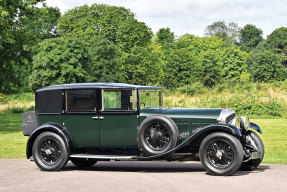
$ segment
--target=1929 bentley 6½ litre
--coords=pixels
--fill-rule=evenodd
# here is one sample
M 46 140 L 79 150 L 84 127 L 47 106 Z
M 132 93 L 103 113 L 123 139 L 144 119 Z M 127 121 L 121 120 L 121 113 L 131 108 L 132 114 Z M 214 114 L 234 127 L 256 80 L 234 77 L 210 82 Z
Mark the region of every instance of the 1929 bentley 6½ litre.
M 261 128 L 254 123 L 250 122 L 248 117 L 236 117 L 235 111 L 228 109 L 190 109 L 162 108 L 162 88 L 158 87 L 113 83 L 82 83 L 80 84 L 65 84 L 45 87 L 37 90 L 35 94 L 35 111 L 24 113 L 23 118 L 23 134 L 29 137 L 26 151 L 28 159 L 32 157 L 39 168 L 46 171 L 54 171 L 62 169 L 69 160 L 78 167 L 90 167 L 98 161 L 117 160 L 151 160 L 184 161 L 198 158 L 208 173 L 215 175 L 230 175 L 239 169 L 252 170 L 260 164 L 264 155 L 264 145 L 257 133 L 262 133 Z

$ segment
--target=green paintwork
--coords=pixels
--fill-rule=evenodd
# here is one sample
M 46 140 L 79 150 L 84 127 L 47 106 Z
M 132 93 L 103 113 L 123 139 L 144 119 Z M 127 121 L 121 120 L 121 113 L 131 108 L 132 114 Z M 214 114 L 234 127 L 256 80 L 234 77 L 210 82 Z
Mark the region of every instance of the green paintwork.
M 119 114 L 109 115 L 105 114 L 75 114 L 53 115 L 38 115 L 40 121 L 40 125 L 50 122 L 56 123 L 64 127 L 70 135 L 75 148 L 103 147 L 126 148 L 138 148 L 137 139 L 137 130 L 138 120 L 136 114 L 128 114 L 124 115 L 119 112 Z M 100 119 L 101 115 L 105 119 Z M 93 119 L 93 117 L 98 117 L 98 119 Z
M 136 148 L 138 147 L 137 138 L 137 126 L 138 122 L 137 115 L 135 114 L 116 114 L 114 115 L 100 115 L 104 117 L 104 119 L 100 120 L 100 130 L 101 146 L 103 147 L 107 147 L 122 148 L 120 147 L 129 148 Z
M 62 116 L 58 114 L 53 115 L 55 114 L 48 114 L 46 115 L 38 115 L 39 126 L 44 124 L 47 123 L 51 122 L 56 123 L 60 125 L 62 125 L 62 122 L 60 117 Z
M 191 135 L 199 128 L 201 128 L 210 124 L 216 123 L 222 109 L 178 109 L 156 108 L 145 108 L 140 110 L 140 115 L 132 114 L 124 114 L 120 112 L 117 114 L 108 114 L 107 112 L 104 114 L 97 113 L 93 114 L 74 114 L 52 115 L 39 115 L 39 119 L 40 125 L 45 123 L 52 122 L 57 123 L 65 128 L 70 135 L 75 148 L 103 147 L 106 148 L 138 148 L 137 137 L 138 127 L 145 118 L 152 115 L 164 115 L 170 117 L 176 124 L 178 128 L 180 136 L 180 142 L 182 142 Z M 101 117 L 102 115 L 103 119 L 93 119 L 93 117 Z
M 61 119 L 64 125 L 64 126 L 72 138 L 71 138 L 75 147 L 100 147 L 99 132 L 100 128 L 99 127 L 99 120 L 97 119 L 93 119 L 93 117 L 99 116 L 95 114 L 64 114 L 66 115 L 61 115 Z

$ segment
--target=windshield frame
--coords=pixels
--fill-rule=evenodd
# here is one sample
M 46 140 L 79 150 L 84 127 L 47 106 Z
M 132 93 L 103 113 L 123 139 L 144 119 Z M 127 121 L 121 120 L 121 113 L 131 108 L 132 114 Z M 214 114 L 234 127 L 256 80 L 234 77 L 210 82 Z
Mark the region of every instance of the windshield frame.
M 163 106 L 162 107 L 163 103 L 163 92 L 162 88 L 156 89 L 158 88 L 152 89 L 148 89 L 140 88 L 142 89 L 138 89 L 138 94 L 137 92 L 138 100 L 138 109 L 141 110 L 139 109 L 150 108 L 162 108 Z M 140 94 L 141 91 L 148 92 L 155 92 L 155 94 L 159 93 L 159 106 L 149 106 L 141 107 L 140 104 L 141 100 L 140 96 L 141 92 Z

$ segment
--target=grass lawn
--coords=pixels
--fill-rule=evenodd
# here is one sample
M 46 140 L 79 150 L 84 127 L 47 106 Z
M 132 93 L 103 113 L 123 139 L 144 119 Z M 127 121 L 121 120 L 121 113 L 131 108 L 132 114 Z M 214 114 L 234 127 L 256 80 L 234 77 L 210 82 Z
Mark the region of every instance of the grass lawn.
M 265 156 L 263 162 L 266 163 L 283 164 L 287 164 L 287 119 L 257 119 L 252 121 L 260 125 L 263 131 L 263 135 L 261 136 L 265 145 Z M 26 158 L 25 154 L 26 148 L 26 144 L 28 137 L 23 136 L 21 124 L 22 118 L 22 114 L 0 114 L 0 158 Z
M 27 158 L 25 157 L 26 151 L 26 145 L 28 137 L 23 136 L 22 127 L 22 114 L 0 114 L 0 158 Z
M 252 120 L 252 122 L 256 123 L 262 128 L 263 134 L 262 133 L 261 137 L 263 140 L 265 148 L 265 155 L 263 161 L 264 163 L 283 164 L 287 164 L 287 119 L 254 119 L 256 120 Z

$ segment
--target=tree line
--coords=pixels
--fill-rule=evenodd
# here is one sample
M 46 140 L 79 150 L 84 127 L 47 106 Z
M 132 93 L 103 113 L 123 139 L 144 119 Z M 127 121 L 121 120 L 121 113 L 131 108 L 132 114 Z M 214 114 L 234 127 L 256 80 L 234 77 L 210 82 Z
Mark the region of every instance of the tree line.
M 196 83 L 210 87 L 226 81 L 233 82 L 264 82 L 286 80 L 287 72 L 287 28 L 282 27 L 275 30 L 264 40 L 262 30 L 251 24 L 247 24 L 242 29 L 235 23 L 226 23 L 222 21 L 215 22 L 205 28 L 205 37 L 200 37 L 190 34 L 186 34 L 178 37 L 168 28 L 162 28 L 155 35 L 146 24 L 137 20 L 134 13 L 123 7 L 113 6 L 102 4 L 85 5 L 68 10 L 65 14 L 61 15 L 58 8 L 48 7 L 43 0 L 15 0 L 11 1 L 1 0 L 0 5 L 1 16 L 0 21 L 0 92 L 7 93 L 30 91 L 48 85 L 66 83 L 95 82 L 122 82 L 136 84 L 146 84 L 159 85 L 169 88 L 174 88 Z

